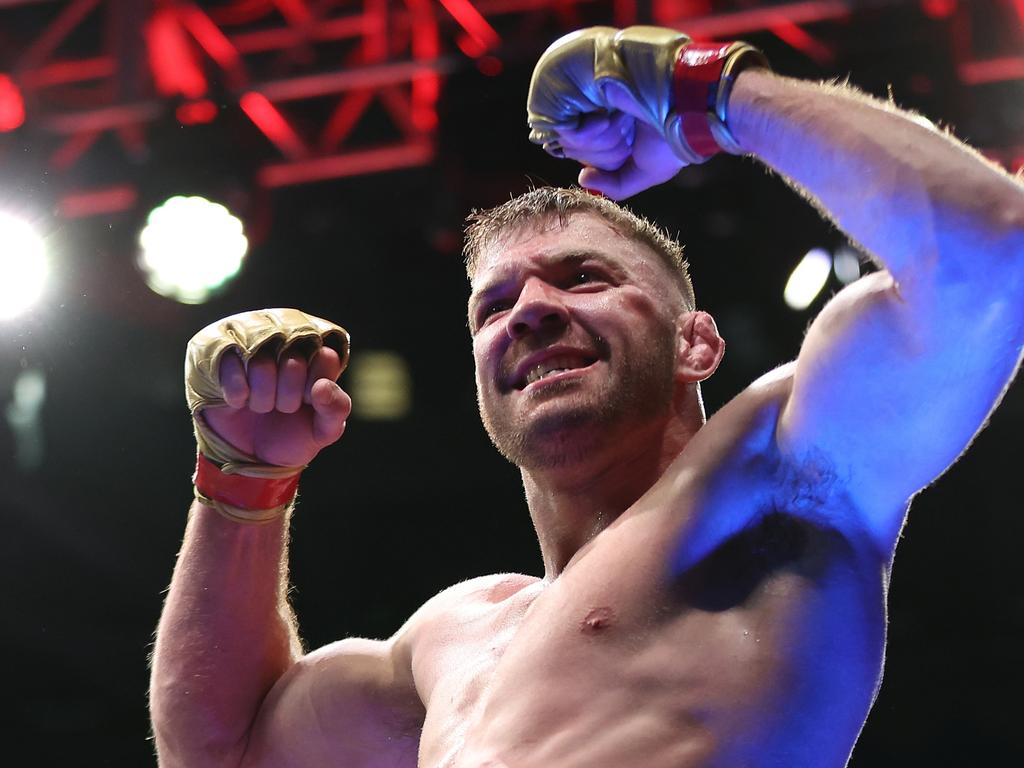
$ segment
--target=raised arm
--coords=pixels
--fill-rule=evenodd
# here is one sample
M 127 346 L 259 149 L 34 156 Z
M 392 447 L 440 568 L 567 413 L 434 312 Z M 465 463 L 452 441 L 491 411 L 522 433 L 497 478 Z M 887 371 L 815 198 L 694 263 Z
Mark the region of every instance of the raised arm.
M 815 451 L 828 457 L 865 513 L 879 545 L 891 546 L 898 534 L 906 501 L 953 463 L 981 427 L 1007 387 L 1020 361 L 1024 330 L 1024 186 L 927 121 L 841 86 L 805 83 L 750 69 L 738 78 L 730 102 L 731 125 L 742 147 L 784 176 L 884 267 L 841 291 L 818 316 L 808 332 L 793 371 L 792 389 L 776 433 L 781 447 L 798 457 Z
M 186 382 L 203 464 L 196 476 L 197 501 L 192 506 L 184 540 L 158 628 L 153 660 L 150 705 L 160 766 L 196 768 L 255 765 L 327 764 L 316 756 L 333 747 L 338 758 L 351 757 L 373 740 L 390 750 L 410 751 L 394 730 L 381 734 L 377 709 L 402 700 L 414 711 L 418 703 L 408 679 L 394 673 L 396 642 L 347 641 L 304 657 L 286 595 L 288 518 L 296 474 L 324 447 L 341 437 L 351 403 L 335 382 L 347 356 L 347 337 L 342 330 L 292 310 L 271 310 L 236 316 L 208 328 L 191 341 L 186 366 Z M 329 716 L 347 705 L 347 716 L 333 718 L 337 728 L 297 742 L 288 733 L 302 734 L 302 723 L 319 728 L 319 715 Z M 315 705 L 310 689 L 326 669 L 331 674 L 330 701 Z
M 539 61 L 529 95 L 531 138 L 553 152 L 582 162 L 581 184 L 621 199 L 671 177 L 688 163 L 702 162 L 721 149 L 754 155 L 802 193 L 885 268 L 841 291 L 814 321 L 796 362 L 774 374 L 790 382 L 776 433 L 780 449 L 795 461 L 825 460 L 864 514 L 861 519 L 880 549 L 888 552 L 898 534 L 908 499 L 952 463 L 983 424 L 1019 366 L 1024 330 L 1024 186 L 922 118 L 840 86 L 802 82 L 771 74 L 750 57 L 727 78 L 735 47 L 698 48 L 688 59 L 689 39 L 672 30 L 594 28 L 561 39 Z M 721 80 L 707 77 L 716 60 Z

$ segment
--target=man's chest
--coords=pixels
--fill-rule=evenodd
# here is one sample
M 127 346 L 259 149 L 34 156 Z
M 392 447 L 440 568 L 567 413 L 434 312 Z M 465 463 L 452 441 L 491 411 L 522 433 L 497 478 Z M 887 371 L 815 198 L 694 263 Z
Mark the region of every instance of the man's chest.
M 863 623 L 870 609 L 857 585 L 833 586 L 816 582 L 800 565 L 793 532 L 773 531 L 740 543 L 682 580 L 674 577 L 670 567 L 672 545 L 650 526 L 625 524 L 602 534 L 591 549 L 553 584 L 530 587 L 490 610 L 468 610 L 445 637 L 418 653 L 417 683 L 428 710 L 419 748 L 421 767 L 481 768 L 489 762 L 519 766 L 628 764 L 638 748 L 648 756 L 643 767 L 704 765 L 720 739 L 803 703 L 812 679 L 830 687 L 828 667 L 805 665 L 803 655 L 827 653 L 838 666 L 854 658 L 859 667 L 880 662 L 880 621 Z M 828 601 L 839 598 L 858 603 L 857 631 L 844 630 L 829 615 Z M 871 690 L 852 696 L 850 707 L 863 716 Z M 861 652 L 870 634 L 878 635 L 877 659 Z M 855 620 L 848 605 L 844 620 Z M 768 557 L 765 546 L 780 550 Z

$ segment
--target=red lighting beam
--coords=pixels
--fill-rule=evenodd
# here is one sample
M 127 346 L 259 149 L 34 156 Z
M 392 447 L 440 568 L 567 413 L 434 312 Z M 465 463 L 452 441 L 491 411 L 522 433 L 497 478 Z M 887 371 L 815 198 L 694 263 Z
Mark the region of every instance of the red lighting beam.
M 60 215 L 65 218 L 81 218 L 96 215 L 122 212 L 132 209 L 136 203 L 138 196 L 136 189 L 129 185 L 118 185 L 110 187 L 79 191 L 64 196 L 60 201 L 58 207 Z
M 1012 0 L 1014 8 L 1019 19 L 1021 23 L 1022 27 L 1024 27 L 1024 0 Z
M 218 109 L 214 102 L 208 99 L 203 99 L 179 105 L 175 111 L 175 115 L 179 122 L 184 125 L 197 125 L 211 122 L 218 116 Z
M 239 101 L 240 106 L 247 116 L 286 157 L 295 160 L 306 158 L 310 154 L 308 148 L 283 115 L 262 93 L 251 91 L 242 95 Z
M 180 23 L 175 11 L 169 8 L 158 8 L 147 21 L 144 29 L 150 65 L 157 91 L 166 96 L 182 95 L 195 100 L 207 91 L 207 82 L 190 46 L 190 41 Z
M 371 102 L 374 93 L 369 89 L 356 89 L 345 94 L 339 102 L 323 129 L 320 139 L 320 148 L 324 151 L 334 151 L 350 133 Z
M 823 65 L 831 62 L 834 58 L 831 49 L 809 34 L 803 28 L 787 19 L 779 19 L 770 26 L 770 31 L 793 48 L 803 53 L 817 63 Z
M 298 26 L 307 24 L 314 20 L 313 14 L 307 4 L 304 0 L 274 0 L 274 5 L 278 8 L 289 24 Z
M 234 45 L 204 11 L 192 3 L 187 3 L 176 8 L 181 21 L 205 52 L 223 69 L 228 76 L 234 78 L 236 87 L 244 81 L 244 70 L 239 52 Z
M 992 59 L 966 62 L 958 67 L 958 74 L 962 82 L 968 85 L 977 85 L 986 83 L 1003 82 L 1011 80 L 1024 79 L 1024 56 L 1006 56 Z
M 259 173 L 258 178 L 263 187 L 271 188 L 387 171 L 424 165 L 433 160 L 434 150 L 429 142 L 417 141 L 403 145 L 364 150 L 290 163 L 265 166 Z
M 93 145 L 100 135 L 101 131 L 83 131 L 83 132 L 71 134 L 58 149 L 51 154 L 50 161 L 55 168 L 62 171 L 66 170 L 76 163 L 79 158 Z
M 0 74 L 0 132 L 12 131 L 24 124 L 25 116 L 24 101 L 21 93 L 16 84 L 6 75 Z
M 851 14 L 851 4 L 846 0 L 805 0 L 801 1 L 726 13 L 718 13 L 696 18 L 665 19 L 661 23 L 683 29 L 695 39 L 712 39 L 733 37 L 770 28 L 781 20 L 803 25 L 824 21 L 848 18 Z
M 412 50 L 414 58 L 418 61 L 432 61 L 440 54 L 440 43 L 437 26 L 429 0 L 407 0 L 412 16 Z M 411 117 L 413 125 L 419 130 L 424 131 L 434 130 L 438 122 L 436 107 L 440 92 L 440 74 L 423 72 L 412 77 L 412 92 Z
M 496 31 L 469 0 L 440 0 L 444 7 L 455 20 L 478 45 L 481 53 L 497 47 L 500 42 L 500 37 Z

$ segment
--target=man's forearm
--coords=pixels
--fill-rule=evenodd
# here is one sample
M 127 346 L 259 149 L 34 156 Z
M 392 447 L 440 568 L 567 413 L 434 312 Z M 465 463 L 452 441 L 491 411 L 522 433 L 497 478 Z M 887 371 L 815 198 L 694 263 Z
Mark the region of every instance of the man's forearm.
M 260 525 L 243 525 L 228 520 L 198 502 L 194 504 L 158 629 L 153 660 L 150 700 L 155 736 L 162 766 L 236 766 L 245 750 L 248 733 L 259 707 L 267 692 L 301 652 L 291 612 L 286 601 L 287 519 Z
M 993 268 L 1010 259 L 1018 262 L 1024 242 L 1024 186 L 924 120 L 842 86 L 822 85 L 780 77 L 761 70 L 747 70 L 738 77 L 729 104 L 729 123 L 741 146 L 811 197 L 845 232 L 878 258 L 899 282 L 924 265 L 943 264 L 955 274 L 965 267 L 973 271 Z

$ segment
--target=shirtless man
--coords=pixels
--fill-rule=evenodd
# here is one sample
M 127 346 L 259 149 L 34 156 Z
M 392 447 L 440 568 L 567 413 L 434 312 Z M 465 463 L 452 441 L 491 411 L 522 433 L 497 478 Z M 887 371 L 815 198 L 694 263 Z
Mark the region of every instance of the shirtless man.
M 310 766 L 432 768 L 670 768 L 758 766 L 844 766 L 879 685 L 883 658 L 887 575 L 910 498 L 958 458 L 999 400 L 1017 368 L 1024 331 L 1024 188 L 924 120 L 839 87 L 798 82 L 771 74 L 754 54 L 734 48 L 683 62 L 686 40 L 663 30 L 598 28 L 558 41 L 539 63 L 529 97 L 533 140 L 584 165 L 580 183 L 618 199 L 660 182 L 719 147 L 752 155 L 800 189 L 884 267 L 838 293 L 811 325 L 797 360 L 762 377 L 705 423 L 698 385 L 718 367 L 725 346 L 710 315 L 697 309 L 671 245 L 602 197 L 542 189 L 475 218 L 466 248 L 472 289 L 469 308 L 481 416 L 497 448 L 520 467 L 545 566 L 544 578 L 504 574 L 459 583 L 429 601 L 389 640 L 346 639 L 304 654 L 285 598 L 288 515 L 245 508 L 236 516 L 206 495 L 194 504 L 158 633 L 153 669 L 152 715 L 162 766 Z M 257 349 L 247 365 L 230 353 L 213 367 L 225 404 L 203 410 L 196 423 L 256 463 L 297 469 L 341 435 L 351 402 L 336 383 L 342 359 L 328 344 L 309 359 L 288 351 L 279 360 Z M 727 108 L 708 116 L 682 109 L 688 68 L 725 62 L 720 78 L 698 77 Z

